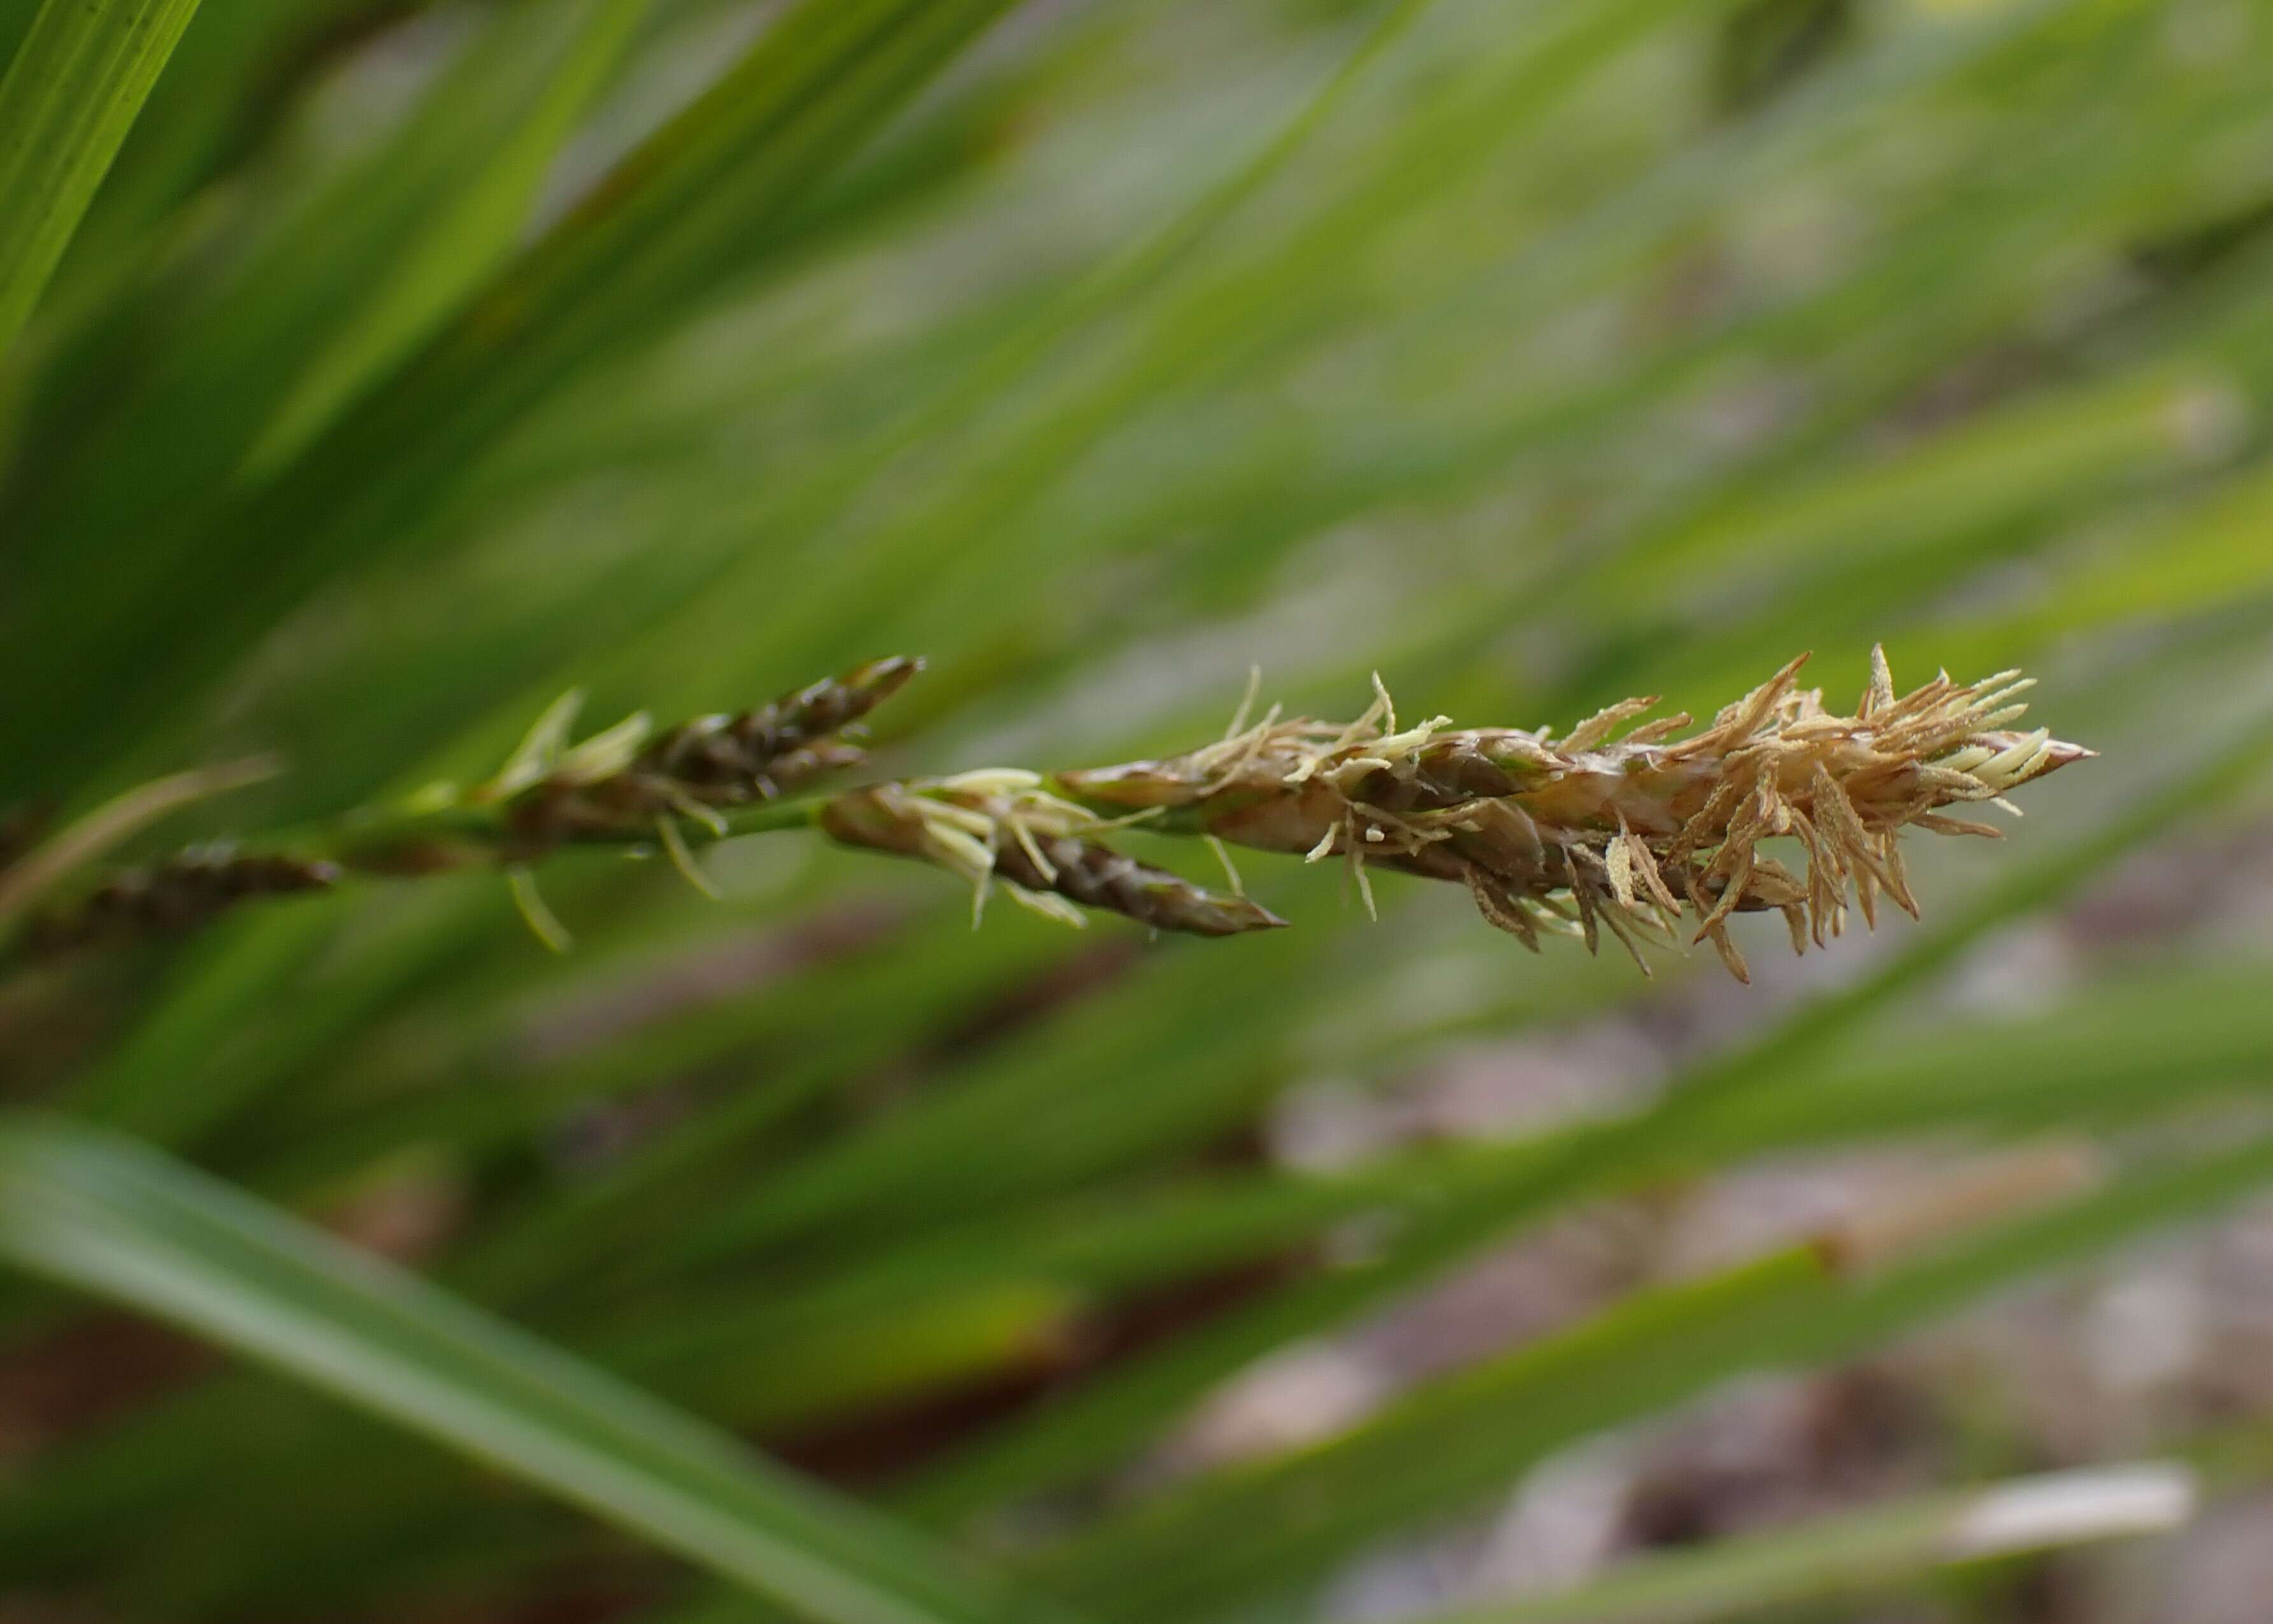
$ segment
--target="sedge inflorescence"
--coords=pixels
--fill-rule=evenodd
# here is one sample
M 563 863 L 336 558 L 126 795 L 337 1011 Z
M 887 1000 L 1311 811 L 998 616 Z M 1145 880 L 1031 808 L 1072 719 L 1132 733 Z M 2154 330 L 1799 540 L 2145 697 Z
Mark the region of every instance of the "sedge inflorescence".
M 496 774 L 472 788 L 437 783 L 398 805 L 360 810 L 332 824 L 289 833 L 270 844 L 214 841 L 84 882 L 45 903 L 25 935 L 34 947 L 53 951 L 124 936 L 181 930 L 203 924 L 251 898 L 330 889 L 350 873 L 407 877 L 487 863 L 505 866 L 529 923 L 548 945 L 565 947 L 568 936 L 536 895 L 529 866 L 569 844 L 654 846 L 667 853 L 694 883 L 709 890 L 686 839 L 723 838 L 730 813 L 767 803 L 864 761 L 859 723 L 920 668 L 919 660 L 896 657 L 869 662 L 743 712 L 701 717 L 657 733 L 642 712 L 572 744 L 581 695 L 573 690 L 547 709 Z
M 1042 776 L 1024 770 L 1002 769 L 877 785 L 833 797 L 819 814 L 821 830 L 842 844 L 918 857 L 959 874 L 973 886 L 974 923 L 989 893 L 999 886 L 1016 904 L 1059 921 L 1082 927 L 1086 920 L 1075 905 L 1121 914 L 1158 929 L 1206 936 L 1224 936 L 1281 926 L 1286 922 L 1243 896 L 1214 893 L 1170 872 L 1144 865 L 1106 845 L 1099 837 L 1129 819 L 1111 820 L 1045 787 Z
M 643 711 L 573 746 L 566 741 L 582 700 L 574 690 L 546 710 L 497 776 L 466 797 L 470 805 L 495 807 L 499 814 L 499 853 L 509 864 L 514 893 L 526 922 L 546 945 L 565 951 L 570 937 L 537 895 L 529 862 L 568 842 L 637 839 L 649 831 L 684 877 L 707 895 L 717 895 L 689 851 L 686 831 L 690 824 L 714 838 L 726 835 L 725 812 L 773 801 L 791 789 L 863 762 L 859 724 L 921 668 L 919 659 L 890 656 L 789 693 L 754 710 L 696 718 L 657 735 Z
M 327 890 L 341 879 L 341 865 L 325 859 L 240 850 L 228 841 L 214 841 L 120 870 L 78 898 L 71 907 L 34 918 L 29 936 L 34 945 L 44 951 L 59 951 L 113 936 L 154 932 L 175 932 L 198 925 L 248 899 Z
M 2012 809 L 2007 793 L 2092 752 L 2015 726 L 2029 681 L 2011 671 L 1968 685 L 1942 674 L 1907 694 L 1896 693 L 1882 652 L 1873 650 L 1871 679 L 1851 714 L 1832 711 L 1791 663 L 1695 732 L 1687 715 L 1644 721 L 1654 697 L 1613 704 L 1568 731 L 1458 727 L 1440 715 L 1403 727 L 1378 677 L 1371 705 L 1346 724 L 1271 712 L 1252 720 L 1253 690 L 1222 738 L 1182 756 L 1047 775 L 1016 768 L 899 779 L 797 800 L 789 792 L 863 761 L 858 724 L 919 668 L 914 659 L 879 659 L 740 714 L 704 717 L 657 734 L 641 715 L 572 744 L 575 695 L 552 706 L 492 778 L 465 792 L 443 785 L 401 804 L 270 840 L 196 846 L 169 859 L 86 879 L 34 919 L 34 945 L 69 945 L 122 930 L 196 924 L 249 897 L 329 887 L 350 872 L 407 876 L 484 861 L 505 867 L 531 927 L 556 947 L 567 938 L 536 896 L 530 865 L 566 845 L 606 845 L 667 853 L 694 883 L 709 888 L 688 845 L 770 828 L 814 827 L 842 846 L 914 858 L 958 875 L 972 887 L 975 914 L 991 893 L 1076 926 L 1087 909 L 1117 913 L 1157 929 L 1219 937 L 1285 923 L 1242 892 L 1228 847 L 1342 860 L 1369 910 L 1376 868 L 1462 884 L 1486 920 L 1536 950 L 1542 931 L 1617 939 L 1647 971 L 1645 944 L 1710 941 L 1739 979 L 1750 978 L 1727 924 L 1736 912 L 1780 912 L 1799 951 L 1840 934 L 1853 906 L 1872 924 L 1880 898 L 1917 913 L 1900 842 L 1906 831 L 1994 836 L 1994 827 L 1955 814 L 1976 802 Z M 1208 841 L 1231 877 L 1226 894 L 1117 850 L 1114 837 L 1132 824 Z M 1781 838 L 1796 868 L 1767 849 Z
M 785 695 L 754 710 L 699 718 L 656 734 L 643 711 L 571 747 L 566 741 L 582 698 L 572 691 L 545 713 L 498 775 L 468 797 L 472 802 L 499 805 L 513 838 L 540 853 L 563 842 L 660 829 L 668 841 L 681 818 L 721 833 L 724 810 L 771 801 L 823 775 L 857 764 L 866 757 L 852 732 L 866 715 L 898 690 L 922 665 L 918 659 L 896 657 L 872 661 Z
M 1907 694 L 1896 694 L 1882 650 L 1873 650 L 1872 679 L 1852 714 L 1828 710 L 1819 690 L 1798 687 L 1796 659 L 1688 738 L 1689 716 L 1641 723 L 1655 697 L 1613 704 L 1563 734 L 1510 728 L 1456 728 L 1442 716 L 1401 729 L 1385 688 L 1349 724 L 1242 713 L 1224 739 L 1184 756 L 1057 775 L 1058 789 L 1079 803 L 1112 813 L 1150 813 L 1158 826 L 1251 848 L 1345 860 L 1370 907 L 1370 867 L 1465 884 L 1485 919 L 1535 949 L 1542 929 L 1617 937 L 1647 970 L 1644 942 L 1711 941 L 1735 975 L 1750 976 L 1725 923 L 1736 911 L 1780 911 L 1799 951 L 1843 930 L 1851 898 L 1872 924 L 1881 896 L 1916 914 L 1899 842 L 1903 830 L 1992 836 L 1999 831 L 1947 809 L 1980 801 L 2011 809 L 2007 792 L 2092 753 L 2038 731 L 2014 732 L 2030 681 L 2010 671 L 1967 685 L 1941 675 Z M 1804 872 L 1785 866 L 1762 846 L 1780 836 L 1796 844 Z

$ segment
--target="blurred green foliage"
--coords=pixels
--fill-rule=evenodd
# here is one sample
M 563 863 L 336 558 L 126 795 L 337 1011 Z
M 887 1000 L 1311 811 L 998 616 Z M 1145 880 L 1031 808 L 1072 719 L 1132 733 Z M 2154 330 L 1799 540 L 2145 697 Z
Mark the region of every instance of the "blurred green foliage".
M 1737 1372 L 1841 1358 L 1992 1289 L 2242 1197 L 2273 1176 L 2264 943 L 2168 965 L 2112 937 L 2043 1010 L 1953 1019 L 1937 979 L 2007 926 L 2250 793 L 2273 701 L 2273 9 L 2256 0 L 1393 0 L 217 1 L 197 9 L 154 86 L 99 64 L 166 6 L 74 5 L 7 0 L 0 47 L 27 66 L 0 88 L 0 289 L 46 286 L 0 370 L 0 805 L 70 816 L 162 771 L 273 750 L 290 771 L 146 837 L 266 830 L 494 766 L 547 702 L 581 684 L 600 716 L 731 710 L 873 655 L 921 652 L 930 672 L 880 719 L 890 771 L 1105 762 L 1212 737 L 1258 662 L 1272 695 L 1324 715 L 1355 712 L 1376 668 L 1407 704 L 1474 724 L 1563 724 L 1632 691 L 1706 713 L 1808 647 L 1841 695 L 1883 638 L 1898 677 L 2041 668 L 2040 715 L 2106 758 L 2042 787 L 2007 850 L 1919 852 L 1926 910 L 1788 1009 L 1752 994 L 1752 1031 L 1633 1116 L 1308 1175 L 1257 1158 L 1253 1127 L 1286 1087 L 1324 1072 L 1388 1087 L 1440 1039 L 1550 1028 L 1625 1000 L 1701 998 L 1686 962 L 1645 988 L 1624 963 L 1523 956 L 1452 898 L 1385 878 L 1377 925 L 1301 865 L 1249 862 L 1248 882 L 1297 929 L 1219 944 L 1071 936 L 1004 909 L 975 935 L 952 887 L 772 836 L 720 851 L 721 906 L 652 863 L 564 858 L 546 885 L 581 944 L 565 964 L 533 944 L 493 876 L 455 876 L 250 907 L 199 937 L 12 974 L 0 987 L 0 1084 L 21 1112 L 0 1133 L 0 1255 L 233 1346 L 296 1379 L 194 1361 L 22 1450 L 0 1495 L 0 1584 L 97 1597 L 119 1617 L 390 1616 L 589 1586 L 627 1605 L 755 1617 L 700 1590 L 702 1569 L 819 1620 L 1190 1620 L 1294 1609 L 1362 1550 L 1487 1500 L 1560 1443 L 1660 1412 Z M 1406 1399 L 1318 1447 L 1161 1487 L 1125 1471 L 1217 1382 L 1271 1351 L 1350 1324 L 1508 1232 L 1584 1200 L 1823 1143 L 2002 1145 L 2051 1134 L 2101 1147 L 2107 1178 L 1857 1279 L 1808 1245 L 1659 1287 Z M 3 1357 L 16 1370 L 118 1330 L 79 1297 L 11 1279 Z M 418 1281 L 319 1233 L 382 1242 L 406 1202 Z M 840 1485 L 758 1459 L 736 1431 Z

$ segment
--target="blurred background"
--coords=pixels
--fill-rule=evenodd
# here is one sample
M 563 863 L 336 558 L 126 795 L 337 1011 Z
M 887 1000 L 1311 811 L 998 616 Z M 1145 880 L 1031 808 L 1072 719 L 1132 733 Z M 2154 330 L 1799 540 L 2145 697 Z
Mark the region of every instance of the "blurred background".
M 199 933 L 1 966 L 0 1291 L 0 1619 L 35 1621 L 824 1620 L 1856 1620 L 1884 1624 L 2262 1624 L 2273 1603 L 2273 9 L 2255 0 L 217 0 L 195 10 L 0 374 L 0 853 L 155 775 L 268 751 L 288 771 L 179 815 L 134 849 L 273 831 L 494 768 L 557 694 L 583 686 L 594 722 L 738 710 L 871 656 L 922 654 L 928 670 L 876 718 L 876 771 L 1093 765 L 1218 737 L 1249 678 L 1297 711 L 1354 716 L 1377 671 L 1410 712 L 1557 729 L 1632 693 L 1709 716 L 1797 653 L 1843 710 L 1883 640 L 1899 687 L 2027 665 L 2038 720 L 2103 755 L 2032 789 L 2005 841 L 1910 840 L 1923 913 L 1793 959 L 1778 921 L 1741 923 L 1753 985 L 1688 959 L 1524 953 L 1452 889 L 1384 875 L 1375 923 L 1326 866 L 1249 857 L 1246 884 L 1294 929 L 1219 943 L 987 914 L 946 876 L 776 833 L 720 847 L 713 903 L 658 863 L 566 855 L 544 877 L 575 951 L 546 953 L 489 872 L 251 904 Z M 851 1600 L 814 1574 L 911 1575 L 934 1558 L 1016 1602 Z M 400 1265 L 287 1268 L 229 1225 Z M 1207 880 L 1206 854 L 1136 831 L 1131 850 Z M 34 0 L 4 0 L 0 61 L 34 33 Z

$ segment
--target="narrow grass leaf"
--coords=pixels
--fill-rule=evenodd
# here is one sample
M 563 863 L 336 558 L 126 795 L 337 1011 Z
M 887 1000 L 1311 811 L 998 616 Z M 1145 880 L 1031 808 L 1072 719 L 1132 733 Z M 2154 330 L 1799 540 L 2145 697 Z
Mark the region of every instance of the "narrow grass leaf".
M 122 1139 L 64 1123 L 15 1119 L 0 1128 L 0 1252 L 19 1267 L 172 1320 L 525 1478 L 809 1618 L 841 1624 L 974 1624 L 1035 1616 L 995 1585 L 916 1536 L 746 1454 L 726 1437 L 386 1264 Z
M 2022 1477 L 1956 1492 L 1919 1496 L 1620 1564 L 1581 1586 L 1407 1620 L 1404 1624 L 1698 1624 L 1752 1615 L 1758 1609 L 1909 1592 L 1929 1582 L 1937 1572 L 1995 1559 L 2171 1531 L 2189 1518 L 2198 1496 L 2193 1472 L 2176 1462 L 2145 1462 Z
M 0 84 L 0 356 L 11 347 L 197 5 L 197 0 L 46 0 Z

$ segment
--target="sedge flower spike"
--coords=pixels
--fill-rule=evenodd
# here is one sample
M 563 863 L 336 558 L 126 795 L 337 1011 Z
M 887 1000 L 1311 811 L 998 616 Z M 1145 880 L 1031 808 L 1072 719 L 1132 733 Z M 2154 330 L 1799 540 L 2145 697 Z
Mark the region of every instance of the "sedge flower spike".
M 744 713 L 701 718 L 655 736 L 642 712 L 570 748 L 564 743 L 581 697 L 570 693 L 546 712 L 499 775 L 469 799 L 503 807 L 507 828 L 525 846 L 538 853 L 565 841 L 674 828 L 680 818 L 716 832 L 723 810 L 768 801 L 823 774 L 859 763 L 865 756 L 846 734 L 921 668 L 918 659 L 895 658 L 873 661 Z
M 1484 917 L 1535 950 L 1542 929 L 1619 939 L 1647 972 L 1642 941 L 1710 940 L 1740 981 L 1750 974 L 1725 926 L 1731 913 L 1776 910 L 1787 918 L 1797 951 L 1843 930 L 1850 896 L 1871 924 L 1880 897 L 1917 914 L 1898 840 L 1904 829 L 1994 837 L 1999 831 L 1947 809 L 1984 801 L 2011 811 L 2007 792 L 2093 753 L 2039 731 L 2014 732 L 2029 681 L 2012 671 L 1963 686 L 1942 675 L 1906 695 L 1896 695 L 1882 650 L 1873 650 L 1871 681 L 1852 714 L 1835 713 L 1797 681 L 1804 655 L 1685 739 L 1686 715 L 1634 726 L 1658 701 L 1635 698 L 1608 708 L 1563 735 L 1511 728 L 1457 729 L 1441 717 L 1401 730 L 1385 689 L 1356 721 L 1343 725 L 1271 715 L 1186 756 L 1058 775 L 1061 793 L 1103 813 L 1151 813 L 1156 827 L 1259 849 L 1347 861 L 1370 901 L 1366 869 L 1377 866 L 1466 885 Z M 1774 837 L 1789 838 L 1805 861 L 1802 874 L 1761 849 Z
M 1221 936 L 1284 925 L 1285 921 L 1245 898 L 1214 894 L 1174 874 L 1139 863 L 1099 839 L 1114 823 L 1045 789 L 1039 775 L 1021 770 L 992 770 L 940 778 L 881 784 L 834 797 L 819 814 L 821 829 L 841 844 L 919 858 L 958 874 L 972 884 L 974 921 L 996 885 L 1022 906 L 1079 928 L 1086 920 L 1072 904 L 1121 914 L 1158 930 Z
M 259 841 L 212 842 L 121 870 L 68 876 L 20 933 L 27 946 L 60 951 L 119 936 L 184 931 L 254 898 L 331 889 L 350 874 L 409 877 L 483 864 L 504 867 L 523 916 L 547 946 L 565 949 L 568 935 L 537 897 L 530 866 L 570 845 L 660 849 L 700 888 L 710 889 L 690 853 L 688 839 L 716 840 L 734 831 L 729 820 L 762 808 L 821 777 L 863 763 L 860 723 L 921 668 L 919 660 L 898 657 L 871 661 L 739 714 L 703 717 L 656 734 L 642 712 L 572 744 L 582 695 L 572 691 L 550 706 L 494 776 L 469 790 L 438 783 L 401 801 Z M 16 870 L 0 852 L 0 893 Z M 0 909 L 0 955 L 11 945 Z
M 339 882 L 342 871 L 336 862 L 282 853 L 238 851 L 229 841 L 217 841 L 197 846 L 157 861 L 121 869 L 78 898 L 71 909 L 34 918 L 30 933 L 31 943 L 42 951 L 61 951 L 119 935 L 175 932 L 203 922 L 249 898 L 328 890 Z
M 1871 681 L 1850 715 L 1831 712 L 1791 663 L 1693 733 L 1687 716 L 1643 722 L 1655 698 L 1616 703 L 1564 733 L 1459 726 L 1441 715 L 1403 726 L 1378 677 L 1371 706 L 1347 724 L 1252 712 L 1253 687 L 1223 739 L 1182 756 L 1046 776 L 1016 767 L 886 782 L 797 800 L 789 792 L 861 763 L 858 724 L 919 668 L 913 659 L 876 660 L 740 715 L 706 717 L 656 734 L 642 713 L 572 744 L 577 695 L 551 706 L 495 776 L 465 793 L 443 784 L 399 804 L 259 842 L 213 844 L 133 868 L 80 876 L 32 921 L 32 946 L 69 946 L 108 935 L 199 923 L 249 897 L 328 889 L 350 873 L 410 876 L 483 861 L 504 868 L 525 916 L 548 946 L 566 947 L 568 936 L 536 896 L 532 865 L 566 846 L 607 846 L 667 855 L 692 883 L 709 890 L 690 846 L 779 829 L 815 828 L 841 846 L 918 859 L 956 875 L 972 888 L 974 921 L 991 893 L 1074 926 L 1088 909 L 1117 913 L 1155 929 L 1218 937 L 1285 924 L 1242 893 L 1228 846 L 1344 861 L 1369 911 L 1375 867 L 1464 885 L 1486 920 L 1536 950 L 1542 931 L 1618 940 L 1648 972 L 1643 943 L 1710 940 L 1739 980 L 1750 977 L 1726 926 L 1735 912 L 1781 912 L 1799 951 L 1841 933 L 1851 902 L 1872 925 L 1880 898 L 1917 913 L 1899 840 L 1906 831 L 1995 836 L 1997 829 L 1953 812 L 1977 801 L 2014 812 L 2007 793 L 2092 752 L 2016 726 L 2029 682 L 2012 671 L 1963 686 L 1943 675 L 1898 695 L 1881 651 L 1873 650 Z M 1232 894 L 1218 893 L 1117 851 L 1112 837 L 1136 822 L 1160 834 L 1200 838 L 1225 864 Z M 1765 848 L 1786 839 L 1803 866 L 1790 868 Z

